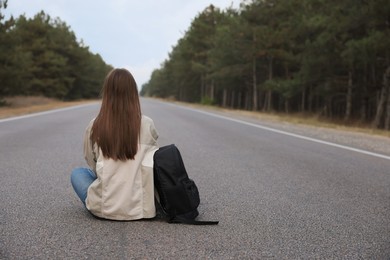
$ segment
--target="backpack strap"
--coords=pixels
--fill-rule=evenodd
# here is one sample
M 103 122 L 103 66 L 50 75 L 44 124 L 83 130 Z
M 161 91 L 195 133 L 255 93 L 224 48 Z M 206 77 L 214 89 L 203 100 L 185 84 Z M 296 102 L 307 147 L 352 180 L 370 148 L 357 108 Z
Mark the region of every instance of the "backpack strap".
M 183 224 L 200 225 L 216 225 L 220 222 L 218 221 L 202 221 L 191 219 L 183 218 L 176 216 L 174 217 L 169 219 L 168 222 L 168 223 L 173 224 Z

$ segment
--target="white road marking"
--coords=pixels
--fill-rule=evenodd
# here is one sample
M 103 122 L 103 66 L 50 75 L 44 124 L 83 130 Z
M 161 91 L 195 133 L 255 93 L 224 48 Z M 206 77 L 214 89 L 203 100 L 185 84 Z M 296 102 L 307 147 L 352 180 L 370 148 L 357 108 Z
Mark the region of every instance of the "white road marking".
M 175 106 L 195 112 L 207 115 L 213 117 L 222 119 L 234 122 L 268 131 L 293 137 L 309 141 L 326 145 L 352 151 L 363 154 L 388 160 L 390 160 L 390 156 L 385 155 L 368 151 L 347 146 L 338 144 L 317 139 L 308 137 L 301 135 L 288 132 L 252 123 L 241 120 L 235 119 L 220 115 L 208 112 L 195 109 L 177 105 L 170 103 L 170 105 Z
M 304 136 L 272 128 L 248 122 L 241 120 L 235 119 L 220 115 L 208 112 L 186 107 L 170 103 L 165 103 L 172 106 L 176 106 L 187 110 L 203 114 L 213 117 L 222 119 L 234 122 L 272 132 L 305 140 L 326 145 L 335 147 L 368 155 L 388 160 L 390 160 L 390 156 L 385 155 L 368 151 L 347 146 L 321 140 Z M 38 116 L 64 111 L 71 110 L 86 106 L 96 105 L 96 102 L 91 104 L 85 104 L 69 107 L 36 113 L 20 116 L 2 119 L 0 119 L 0 123 L 6 122 Z
M 98 103 L 89 103 L 87 104 L 77 105 L 75 106 L 57 109 L 41 112 L 29 114 L 21 116 L 12 117 L 3 119 L 0 119 L 0 123 L 12 121 L 17 120 L 34 117 L 43 115 L 55 113 L 64 111 L 71 110 L 86 106 L 95 105 Z

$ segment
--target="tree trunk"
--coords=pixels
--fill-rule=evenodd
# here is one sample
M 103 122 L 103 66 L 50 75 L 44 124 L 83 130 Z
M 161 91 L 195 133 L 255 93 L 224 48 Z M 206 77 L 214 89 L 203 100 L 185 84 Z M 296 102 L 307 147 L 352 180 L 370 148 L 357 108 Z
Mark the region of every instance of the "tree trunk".
M 271 90 L 267 90 L 266 93 L 264 106 L 264 110 L 268 112 L 269 111 L 271 110 L 272 104 L 271 105 L 272 101 L 272 92 Z
M 387 90 L 387 106 L 386 111 L 385 124 L 384 128 L 387 130 L 390 130 L 390 67 L 388 67 L 384 75 L 384 81 L 383 83 L 385 87 Z
M 312 87 L 310 84 L 309 88 L 308 103 L 308 111 L 311 112 L 313 111 L 313 94 Z
M 333 117 L 333 99 L 334 98 L 330 97 L 328 98 L 327 99 L 327 104 L 328 102 L 327 108 L 328 106 L 328 112 L 327 112 L 329 117 L 332 119 Z
M 238 95 L 238 102 L 237 107 L 240 109 L 242 109 L 242 92 L 239 92 Z
M 248 90 L 245 94 L 245 110 L 249 110 L 249 93 Z
M 361 100 L 360 119 L 363 123 L 364 122 L 367 120 L 368 106 L 367 89 L 368 81 L 367 64 L 365 64 L 364 69 L 363 76 L 364 74 L 363 81 L 363 89 L 362 87 L 363 96 Z
M 181 85 L 179 87 L 179 101 L 183 101 L 183 93 Z
M 252 64 L 253 66 L 253 72 L 252 70 L 253 76 L 253 111 L 257 111 L 258 109 L 258 102 L 257 85 L 256 68 L 256 58 L 254 55 Z
M 227 106 L 227 92 L 226 88 L 224 88 L 223 93 L 223 102 L 222 106 L 225 107 Z
M 285 113 L 287 113 L 288 115 L 289 111 L 289 99 L 285 99 L 284 103 Z
M 252 67 L 252 81 L 253 94 L 252 92 L 253 97 L 252 102 L 253 100 L 252 109 L 253 111 L 257 111 L 258 109 L 257 85 L 256 68 L 256 41 L 257 43 L 256 31 L 254 30 L 252 31 L 253 35 L 253 48 Z
M 235 100 L 235 92 L 233 91 L 232 90 L 230 102 L 230 107 L 233 108 L 234 108 Z
M 348 86 L 346 100 L 346 108 L 344 120 L 346 121 L 350 119 L 352 106 L 352 94 L 353 84 L 352 77 L 353 75 L 351 70 L 349 71 Z
M 273 106 L 272 103 L 272 90 L 268 90 L 267 97 L 268 101 L 267 102 L 267 111 L 271 111 Z M 273 78 L 273 59 L 272 55 L 269 59 L 269 80 L 272 80 Z
M 200 85 L 201 89 L 201 99 L 204 98 L 205 94 L 205 82 L 204 78 L 205 78 L 203 74 L 201 76 L 201 87 Z
M 388 78 L 390 74 L 390 67 L 388 67 L 385 72 L 383 76 L 383 82 L 377 107 L 376 112 L 376 114 L 373 123 L 373 127 L 378 128 L 379 128 L 383 114 L 385 110 L 385 105 L 388 93 L 389 84 L 388 83 Z
M 368 106 L 367 98 L 365 97 L 363 97 L 361 102 L 360 119 L 363 123 L 367 118 L 367 104 Z
M 265 94 L 265 101 L 263 109 L 265 111 L 270 111 L 272 108 L 272 90 L 268 89 Z M 270 56 L 268 66 L 269 64 L 269 69 L 268 80 L 272 80 L 273 78 L 273 58 L 274 57 Z
M 214 81 L 213 79 L 211 83 L 210 94 L 210 98 L 213 102 L 214 100 Z
M 305 106 L 306 92 L 306 88 L 304 88 L 302 92 L 301 105 L 301 112 L 305 112 Z

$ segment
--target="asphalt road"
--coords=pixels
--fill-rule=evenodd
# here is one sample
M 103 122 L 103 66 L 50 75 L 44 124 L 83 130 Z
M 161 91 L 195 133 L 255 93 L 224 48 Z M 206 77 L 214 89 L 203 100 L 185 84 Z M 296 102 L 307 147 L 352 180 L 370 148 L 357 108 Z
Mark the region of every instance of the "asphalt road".
M 142 111 L 153 119 L 160 135 L 159 145 L 174 143 L 180 148 L 189 175 L 197 184 L 201 194 L 200 219 L 219 220 L 219 226 L 202 226 L 172 225 L 159 220 L 126 222 L 104 221 L 96 219 L 87 213 L 73 191 L 68 178 L 73 167 L 86 166 L 82 153 L 82 140 L 86 124 L 98 113 L 99 105 L 88 105 L 22 118 L 0 121 L 0 199 L 1 203 L 0 224 L 0 259 L 390 259 L 390 154 L 344 145 L 339 145 L 315 138 L 292 134 L 284 127 L 275 123 L 270 129 L 263 121 L 243 117 L 239 118 L 147 99 L 142 101 Z M 390 140 L 383 138 L 383 145 L 390 147 Z

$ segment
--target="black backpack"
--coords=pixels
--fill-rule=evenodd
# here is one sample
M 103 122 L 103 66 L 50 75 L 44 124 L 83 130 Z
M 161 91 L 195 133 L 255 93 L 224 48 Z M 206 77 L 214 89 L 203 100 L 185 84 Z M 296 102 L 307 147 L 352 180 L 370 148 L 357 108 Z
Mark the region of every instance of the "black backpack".
M 197 209 L 200 203 L 200 199 L 198 189 L 194 181 L 189 178 L 184 165 L 180 152 L 174 144 L 161 147 L 154 153 L 154 184 L 159 196 L 160 204 L 164 214 L 168 217 L 168 223 L 179 223 L 199 225 L 214 225 L 218 224 L 218 221 L 199 221 L 195 220 L 199 213 Z

